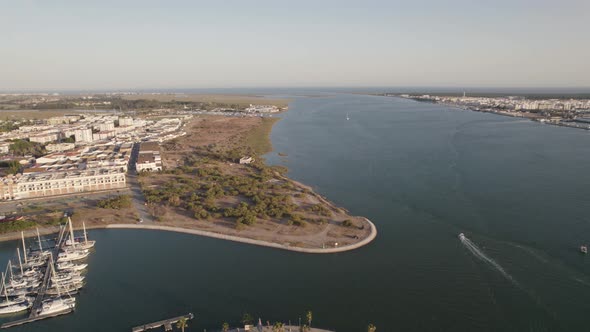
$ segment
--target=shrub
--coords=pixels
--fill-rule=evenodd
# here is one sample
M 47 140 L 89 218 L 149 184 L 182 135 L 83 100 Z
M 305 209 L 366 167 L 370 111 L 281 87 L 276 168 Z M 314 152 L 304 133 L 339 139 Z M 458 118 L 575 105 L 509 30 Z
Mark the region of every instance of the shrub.
M 128 208 L 131 207 L 131 199 L 129 195 L 121 195 L 119 196 L 99 201 L 97 205 L 101 208 L 116 209 Z
M 353 225 L 352 221 L 348 219 L 347 219 L 342 222 L 342 226 L 347 227 L 352 227 Z

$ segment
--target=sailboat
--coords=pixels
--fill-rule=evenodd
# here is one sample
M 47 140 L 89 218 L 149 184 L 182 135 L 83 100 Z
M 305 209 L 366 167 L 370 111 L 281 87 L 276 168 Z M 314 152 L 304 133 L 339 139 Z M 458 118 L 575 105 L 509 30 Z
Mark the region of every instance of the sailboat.
M 84 269 L 89 265 L 84 263 L 80 264 L 74 264 L 70 262 L 64 262 L 62 263 L 58 263 L 57 265 L 57 269 L 61 271 L 80 271 Z
M 56 282 L 52 282 L 53 286 L 47 290 L 46 294 L 52 295 L 56 291 L 58 296 L 43 300 L 41 308 L 38 309 L 37 314 L 40 315 L 47 315 L 59 313 L 68 310 L 74 310 L 75 306 L 76 299 L 72 297 L 63 297 L 60 284 Z M 56 273 L 53 264 L 53 260 L 50 256 L 50 265 L 52 276 L 55 277 Z M 66 288 L 66 294 L 70 294 Z
M 71 261 L 83 259 L 89 255 L 89 251 L 86 249 L 79 248 L 75 241 L 72 224 L 70 218 L 68 218 L 69 225 L 70 231 L 70 240 L 72 240 L 71 245 L 62 252 L 58 254 L 57 261 L 58 263 Z
M 89 241 L 88 238 L 84 221 L 83 223 L 84 241 L 82 242 L 76 242 L 76 241 L 73 235 L 73 231 L 71 231 L 71 233 L 70 237 L 66 242 L 66 248 L 71 247 L 75 247 L 79 249 L 89 249 L 93 247 L 94 247 L 96 241 L 92 240 Z M 72 227 L 71 224 L 71 220 L 69 220 L 70 225 L 70 229 Z
M 3 292 L 5 299 L 4 301 L 0 302 L 0 314 L 7 314 L 20 312 L 29 309 L 32 305 L 32 299 L 25 297 L 21 297 L 14 299 L 9 299 L 5 283 L 5 275 L 2 271 L 2 286 Z

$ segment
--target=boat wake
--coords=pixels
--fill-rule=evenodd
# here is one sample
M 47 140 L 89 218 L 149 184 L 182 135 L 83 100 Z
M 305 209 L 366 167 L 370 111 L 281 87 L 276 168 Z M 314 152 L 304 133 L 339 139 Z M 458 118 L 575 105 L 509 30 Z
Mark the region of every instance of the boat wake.
M 459 237 L 462 243 L 474 256 L 487 264 L 495 269 L 503 275 L 507 279 L 513 283 L 514 285 L 518 286 L 518 282 L 495 261 L 484 253 L 479 247 L 461 233 Z

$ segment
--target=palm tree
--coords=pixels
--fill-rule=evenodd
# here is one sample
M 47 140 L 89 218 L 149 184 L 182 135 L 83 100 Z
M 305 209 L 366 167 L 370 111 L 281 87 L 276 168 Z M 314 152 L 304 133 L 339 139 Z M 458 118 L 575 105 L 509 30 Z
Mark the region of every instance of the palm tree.
M 222 325 L 222 331 L 225 332 L 229 331 L 229 324 L 226 322 L 225 321 Z
M 272 328 L 273 332 L 284 332 L 284 330 L 283 323 L 279 322 L 275 322 L 275 323 Z
M 371 323 L 370 323 L 367 328 L 367 332 L 376 332 L 376 328 L 377 329 L 375 325 Z
M 242 323 L 245 325 L 249 325 L 253 323 L 253 317 L 248 313 L 244 313 L 242 317 Z
M 181 329 L 182 332 L 184 332 L 185 328 L 188 327 L 187 319 L 183 317 L 177 322 L 176 327 L 180 329 Z
M 312 315 L 312 311 L 310 310 L 308 310 L 305 315 L 309 326 L 310 328 L 311 326 L 313 316 Z

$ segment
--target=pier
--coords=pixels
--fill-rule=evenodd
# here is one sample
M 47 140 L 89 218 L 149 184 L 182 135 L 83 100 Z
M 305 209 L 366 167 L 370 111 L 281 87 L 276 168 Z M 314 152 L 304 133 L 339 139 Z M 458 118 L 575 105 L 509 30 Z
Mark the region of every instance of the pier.
M 163 326 L 165 329 L 165 331 L 172 331 L 172 325 L 176 323 L 180 320 L 184 318 L 185 319 L 190 320 L 194 318 L 194 315 L 191 313 L 185 315 L 176 317 L 147 324 L 135 327 L 132 328 L 132 332 L 140 332 L 152 329 L 159 328 Z

